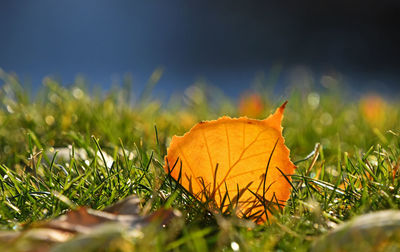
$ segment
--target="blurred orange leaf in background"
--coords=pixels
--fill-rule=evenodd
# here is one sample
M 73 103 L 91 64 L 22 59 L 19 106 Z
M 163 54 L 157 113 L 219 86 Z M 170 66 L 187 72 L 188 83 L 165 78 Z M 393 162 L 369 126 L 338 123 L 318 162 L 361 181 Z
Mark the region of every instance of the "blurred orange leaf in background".
M 249 93 L 242 95 L 240 98 L 238 109 L 241 116 L 247 116 L 255 118 L 261 115 L 261 114 L 264 110 L 264 105 L 261 96 L 258 94 L 254 93 L 250 94 Z
M 380 128 L 384 125 L 386 118 L 387 110 L 388 106 L 384 99 L 381 96 L 373 94 L 371 94 L 362 98 L 360 102 L 360 108 L 363 115 L 366 120 L 371 127 L 376 127 Z
M 173 136 L 165 161 L 164 170 L 200 201 L 206 203 L 209 209 L 214 212 L 218 210 L 224 212 L 232 208 L 238 216 L 251 219 L 258 224 L 266 221 L 271 213 L 283 207 L 290 196 L 291 176 L 294 172 L 295 166 L 289 159 L 290 150 L 284 144 L 281 123 L 286 102 L 265 120 L 250 119 L 246 117 L 232 118 L 225 116 L 213 121 L 199 122 L 187 133 L 183 136 Z

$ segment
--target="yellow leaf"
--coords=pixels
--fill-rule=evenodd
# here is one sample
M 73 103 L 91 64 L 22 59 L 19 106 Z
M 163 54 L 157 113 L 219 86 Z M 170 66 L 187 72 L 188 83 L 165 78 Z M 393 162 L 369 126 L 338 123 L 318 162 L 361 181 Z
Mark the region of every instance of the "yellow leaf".
M 199 200 L 207 203 L 212 211 L 219 209 L 225 211 L 230 205 L 235 204 L 237 216 L 250 218 L 259 224 L 266 221 L 271 211 L 283 207 L 290 195 L 290 180 L 295 168 L 294 164 L 289 159 L 289 149 L 284 145 L 281 123 L 286 102 L 265 120 L 250 119 L 246 117 L 232 118 L 225 116 L 214 121 L 201 122 L 197 124 L 187 133 L 183 137 L 173 136 L 165 161 L 164 170 L 168 173 Z

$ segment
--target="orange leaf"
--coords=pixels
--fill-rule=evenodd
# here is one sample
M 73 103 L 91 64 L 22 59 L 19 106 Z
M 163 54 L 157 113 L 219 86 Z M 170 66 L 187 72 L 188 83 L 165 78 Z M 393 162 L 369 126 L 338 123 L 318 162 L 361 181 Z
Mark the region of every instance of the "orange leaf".
M 247 217 L 258 223 L 266 222 L 271 212 L 283 207 L 290 195 L 290 182 L 295 166 L 289 159 L 289 150 L 284 144 L 281 123 L 286 102 L 265 120 L 257 120 L 244 117 L 237 118 L 223 117 L 217 120 L 197 123 L 188 133 L 181 137 L 173 136 L 165 161 L 164 170 L 168 173 L 199 200 L 207 203 L 211 210 L 219 209 L 225 211 L 232 205 L 236 206 L 237 215 L 241 217 Z
M 387 104 L 383 98 L 378 95 L 371 94 L 366 96 L 362 98 L 360 102 L 360 106 L 362 114 L 371 127 L 376 127 L 380 128 L 384 125 L 387 115 L 387 111 L 388 107 Z
M 241 96 L 238 109 L 240 115 L 245 116 L 256 117 L 260 116 L 264 109 L 264 105 L 262 99 L 260 95 L 256 93 L 252 93 L 254 94 L 246 94 L 242 96 Z

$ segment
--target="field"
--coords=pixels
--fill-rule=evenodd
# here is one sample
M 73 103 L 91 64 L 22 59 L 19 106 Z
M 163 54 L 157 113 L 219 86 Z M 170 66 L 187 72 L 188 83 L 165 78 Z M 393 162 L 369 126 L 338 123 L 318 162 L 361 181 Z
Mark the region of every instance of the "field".
M 148 215 L 160 209 L 177 209 L 181 214 L 166 225 L 149 221 L 145 226 L 124 229 L 104 228 L 100 239 L 98 233 L 79 235 L 63 243 L 48 240 L 55 250 L 79 248 L 83 250 L 196 251 L 218 250 L 231 251 L 306 251 L 315 246 L 315 242 L 342 223 L 360 215 L 380 210 L 400 208 L 400 99 L 386 98 L 376 94 L 366 94 L 356 98 L 343 84 L 332 79 L 324 86 L 290 86 L 283 94 L 276 95 L 270 86 L 258 85 L 237 101 L 225 96 L 222 91 L 205 85 L 197 85 L 182 91 L 182 95 L 172 95 L 168 101 L 159 101 L 151 92 L 157 78 L 151 79 L 143 92 L 137 93 L 129 83 L 114 87 L 107 91 L 92 91 L 80 78 L 68 88 L 47 77 L 39 90 L 28 91 L 22 87 L 16 76 L 2 72 L 0 77 L 4 82 L 0 94 L 0 249 L 29 250 L 39 241 L 20 238 L 16 235 L 33 229 L 45 220 L 53 219 L 79 206 L 100 210 L 130 195 L 139 196 L 142 215 Z M 182 135 L 199 121 L 216 119 L 224 115 L 238 117 L 244 114 L 260 119 L 265 118 L 287 100 L 288 102 L 283 120 L 284 134 L 291 158 L 298 168 L 292 178 L 292 193 L 284 209 L 276 213 L 274 219 L 263 225 L 257 225 L 228 213 L 212 212 L 176 184 L 163 170 L 164 158 L 173 135 Z M 367 247 L 371 249 L 400 249 L 400 244 L 386 241 L 376 247 Z M 359 246 L 368 240 L 348 241 Z

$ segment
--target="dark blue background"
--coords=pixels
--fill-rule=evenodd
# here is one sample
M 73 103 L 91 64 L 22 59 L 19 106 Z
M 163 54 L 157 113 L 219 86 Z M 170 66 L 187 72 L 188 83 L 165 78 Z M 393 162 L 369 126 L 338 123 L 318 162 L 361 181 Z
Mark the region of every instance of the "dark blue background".
M 1 0 L 0 5 L 0 67 L 7 71 L 13 71 L 23 78 L 30 79 L 34 87 L 40 85 L 44 75 L 55 74 L 66 84 L 71 83 L 77 74 L 82 73 L 93 83 L 109 89 L 112 76 L 132 72 L 136 88 L 141 89 L 155 67 L 164 66 L 165 73 L 157 88 L 159 92 L 170 93 L 188 86 L 201 76 L 230 95 L 236 95 L 251 84 L 257 72 L 262 71 L 268 72 L 271 66 L 281 63 L 283 67 L 279 84 L 285 84 L 286 77 L 295 66 L 307 66 L 317 77 L 325 73 L 341 72 L 355 89 L 367 87 L 390 92 L 399 91 L 400 67 L 399 4 L 395 1 L 301 1 L 196 1 L 184 0 L 178 1 L 82 0 L 19 0 Z

